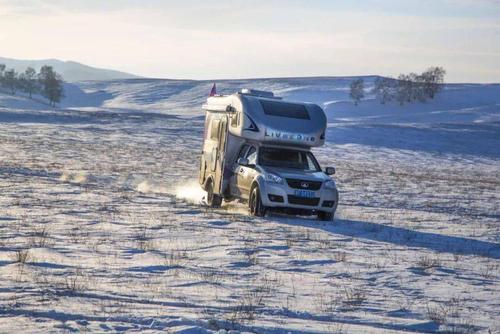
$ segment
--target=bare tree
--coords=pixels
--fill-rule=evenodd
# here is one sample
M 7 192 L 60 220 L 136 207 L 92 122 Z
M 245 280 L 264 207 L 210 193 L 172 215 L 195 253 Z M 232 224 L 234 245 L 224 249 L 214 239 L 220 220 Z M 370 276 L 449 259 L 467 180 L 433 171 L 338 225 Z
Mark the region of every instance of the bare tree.
M 3 87 L 4 85 L 4 72 L 6 68 L 6 65 L 4 64 L 0 64 L 0 87 Z
M 411 102 L 415 101 L 426 102 L 427 98 L 424 92 L 423 85 L 423 76 L 412 72 L 407 75 L 407 102 Z
M 37 77 L 36 76 L 36 72 L 32 67 L 28 67 L 25 71 L 25 72 L 19 75 L 19 77 L 20 85 L 25 92 L 28 93 L 30 98 L 32 98 L 32 93 L 36 92 L 38 87 Z
M 350 96 L 352 100 L 353 100 L 355 105 L 359 105 L 358 104 L 364 96 L 364 83 L 363 79 L 359 78 L 351 82 L 350 89 Z
M 375 80 L 374 85 L 372 92 L 379 100 L 383 104 L 390 102 L 395 99 L 397 84 L 397 80 L 390 78 L 382 78 L 380 77 Z
M 444 77 L 447 71 L 443 67 L 439 67 L 430 67 L 427 71 L 423 72 L 421 76 L 422 78 L 423 90 L 426 96 L 433 99 L 438 92 L 442 89 L 442 85 L 444 82 Z
M 398 82 L 396 94 L 396 101 L 401 105 L 402 105 L 407 102 L 411 102 L 411 98 L 412 94 L 411 92 L 412 88 L 412 82 L 410 76 L 411 75 L 404 74 L 400 74 L 398 77 L 397 82 Z
M 413 73 L 405 74 L 400 74 L 397 79 L 387 78 L 379 78 L 375 80 L 374 87 L 372 92 L 379 100 L 383 105 L 387 102 L 395 100 L 400 104 L 411 103 L 417 101 L 424 102 L 435 97 L 435 96 L 442 88 L 446 71 L 441 67 L 432 67 L 420 74 Z
M 51 105 L 55 107 L 56 103 L 59 103 L 64 96 L 63 82 L 62 78 L 59 74 L 55 72 L 51 66 L 44 65 L 40 70 L 38 74 L 38 79 L 41 86 L 41 91 L 42 95 L 49 99 Z
M 17 73 L 14 69 L 10 69 L 6 71 L 5 71 L 2 78 L 3 78 L 2 82 L 5 87 L 10 90 L 11 94 L 13 94 L 14 95 L 18 86 L 18 78 Z

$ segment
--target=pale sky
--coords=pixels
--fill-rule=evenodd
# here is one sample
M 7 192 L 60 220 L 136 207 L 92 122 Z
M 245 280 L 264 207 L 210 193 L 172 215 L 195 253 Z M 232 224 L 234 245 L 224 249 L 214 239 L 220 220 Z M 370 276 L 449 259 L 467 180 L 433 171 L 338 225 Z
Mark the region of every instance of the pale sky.
M 183 0 L 179 1 L 161 0 L 0 0 L 0 56 L 23 59 L 38 59 L 53 58 L 78 61 L 93 66 L 116 69 L 148 77 L 206 79 L 306 76 L 332 76 L 378 74 L 395 76 L 401 72 L 422 71 L 433 64 L 447 68 L 447 82 L 500 82 L 500 0 L 235 0 Z

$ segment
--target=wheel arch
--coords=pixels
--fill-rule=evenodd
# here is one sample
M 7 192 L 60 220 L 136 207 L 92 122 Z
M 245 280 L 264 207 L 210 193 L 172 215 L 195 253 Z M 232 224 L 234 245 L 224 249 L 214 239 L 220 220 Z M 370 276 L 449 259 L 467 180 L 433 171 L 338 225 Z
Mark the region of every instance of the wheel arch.
M 252 182 L 250 188 L 250 194 L 257 185 L 262 193 L 263 185 L 263 181 L 261 176 L 257 176 Z

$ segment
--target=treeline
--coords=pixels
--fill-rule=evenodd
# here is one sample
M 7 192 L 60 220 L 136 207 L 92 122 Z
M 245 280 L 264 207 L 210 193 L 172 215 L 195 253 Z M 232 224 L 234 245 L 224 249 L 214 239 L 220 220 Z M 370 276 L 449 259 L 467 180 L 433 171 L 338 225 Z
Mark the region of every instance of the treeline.
M 424 102 L 435 97 L 440 91 L 443 85 L 446 72 L 444 68 L 440 67 L 430 67 L 429 69 L 420 74 L 413 73 L 407 74 L 401 74 L 397 78 L 376 78 L 374 85 L 370 92 L 383 104 L 390 102 L 397 102 L 401 105 L 417 101 Z M 365 96 L 364 79 L 355 79 L 350 86 L 350 96 L 356 106 L 361 100 Z
M 12 69 L 8 69 L 4 64 L 0 64 L 0 86 L 7 90 L 10 93 L 14 95 L 18 90 L 27 93 L 31 99 L 33 94 L 40 94 L 49 100 L 51 106 L 54 106 L 64 98 L 63 78 L 49 66 L 43 66 L 38 73 L 33 68 L 29 67 L 23 72 L 19 73 Z

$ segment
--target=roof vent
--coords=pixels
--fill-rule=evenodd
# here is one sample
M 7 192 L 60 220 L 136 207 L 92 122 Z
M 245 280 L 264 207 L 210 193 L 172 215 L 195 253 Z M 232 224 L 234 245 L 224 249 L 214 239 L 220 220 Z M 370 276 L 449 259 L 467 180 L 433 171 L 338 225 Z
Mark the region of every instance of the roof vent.
M 250 95 L 255 96 L 267 98 L 274 98 L 274 94 L 272 92 L 259 90 L 244 88 L 239 91 L 240 94 Z

